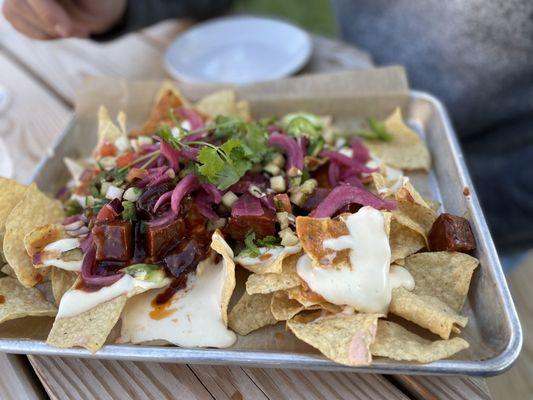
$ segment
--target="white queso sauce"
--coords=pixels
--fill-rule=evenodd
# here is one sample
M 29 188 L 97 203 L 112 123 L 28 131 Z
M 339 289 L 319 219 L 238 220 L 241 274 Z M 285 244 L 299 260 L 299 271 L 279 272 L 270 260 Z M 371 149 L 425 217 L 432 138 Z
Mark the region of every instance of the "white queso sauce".
M 383 215 L 380 211 L 368 206 L 364 206 L 356 213 L 342 219 L 348 228 L 350 234 L 332 239 L 328 239 L 323 242 L 323 247 L 337 251 L 349 249 L 350 265 L 341 265 L 326 267 L 314 266 L 311 259 L 308 255 L 304 255 L 298 260 L 297 267 L 298 275 L 307 283 L 311 290 L 320 295 L 333 304 L 352 306 L 358 311 L 370 313 L 387 313 L 391 298 L 391 290 L 402 285 L 411 291 L 414 287 L 414 280 L 410 273 L 403 267 L 397 266 L 390 267 L 391 252 Z

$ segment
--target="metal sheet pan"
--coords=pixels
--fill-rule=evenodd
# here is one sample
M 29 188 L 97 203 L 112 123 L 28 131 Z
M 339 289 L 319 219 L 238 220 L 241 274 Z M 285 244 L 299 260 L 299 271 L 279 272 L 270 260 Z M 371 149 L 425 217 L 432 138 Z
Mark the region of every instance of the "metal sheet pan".
M 465 165 L 461 151 L 445 110 L 440 102 L 428 94 L 412 91 L 407 109 L 407 120 L 425 138 L 433 158 L 433 169 L 429 176 L 429 183 L 426 187 L 431 197 L 440 201 L 444 210 L 468 218 L 472 225 L 478 243 L 477 256 L 480 260 L 480 267 L 475 272 L 467 302 L 462 313 L 469 317 L 469 324 L 462 334 L 472 346 L 455 358 L 427 364 L 400 362 L 376 358 L 371 366 L 352 368 L 340 365 L 326 359 L 309 348 L 297 350 L 277 345 L 273 342 L 238 343 L 229 349 L 189 349 L 174 347 L 106 345 L 94 355 L 83 349 L 60 349 L 48 346 L 43 342 L 51 322 L 41 322 L 28 325 L 26 319 L 11 321 L 0 327 L 0 350 L 5 352 L 114 359 L 201 364 L 216 364 L 378 373 L 413 374 L 462 374 L 487 376 L 505 372 L 517 358 L 522 344 L 522 330 L 491 237 Z M 49 155 L 40 164 L 34 178 L 38 185 L 45 190 L 54 191 L 67 180 L 67 174 L 62 162 L 64 156 L 76 157 L 90 152 L 89 144 L 73 122 L 58 139 Z M 274 334 L 277 328 L 267 328 Z

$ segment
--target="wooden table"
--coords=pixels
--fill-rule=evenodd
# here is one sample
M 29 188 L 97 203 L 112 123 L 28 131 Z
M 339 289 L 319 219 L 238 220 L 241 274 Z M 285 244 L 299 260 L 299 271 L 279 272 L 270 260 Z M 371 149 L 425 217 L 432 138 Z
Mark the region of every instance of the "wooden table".
M 48 397 L 55 399 L 164 399 L 168 398 L 233 399 L 329 399 L 342 398 L 365 399 L 490 399 L 485 380 L 462 377 L 416 377 L 249 368 L 90 360 L 57 357 L 6 355 L 0 354 L 0 398 L 31 399 Z M 36 42 L 20 36 L 0 16 L 0 84 L 8 88 L 13 97 L 6 110 L 0 112 L 0 137 L 9 150 L 14 164 L 13 176 L 21 182 L 27 182 L 35 166 L 56 135 L 60 133 L 72 116 L 73 99 L 83 77 L 90 75 L 109 75 L 131 79 L 160 79 L 168 77 L 162 66 L 162 55 L 167 45 L 186 24 L 175 22 L 166 22 L 107 44 L 99 44 L 74 39 L 54 42 Z M 351 68 L 363 68 L 371 65 L 370 59 L 357 49 L 340 43 L 316 37 L 313 59 L 304 72 L 328 71 Z

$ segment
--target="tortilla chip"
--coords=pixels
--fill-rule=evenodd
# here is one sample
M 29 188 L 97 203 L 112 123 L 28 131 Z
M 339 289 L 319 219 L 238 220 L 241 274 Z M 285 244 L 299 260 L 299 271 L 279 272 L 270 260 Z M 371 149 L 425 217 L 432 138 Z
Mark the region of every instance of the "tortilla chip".
M 27 288 L 21 285 L 16 278 L 9 277 L 0 278 L 0 323 L 10 320 L 30 316 L 55 316 L 57 312 L 56 307 L 47 301 L 40 291 L 34 288 Z
M 320 295 L 312 291 L 304 281 L 301 286 L 295 287 L 287 290 L 288 297 L 293 300 L 300 302 L 303 306 L 308 307 L 326 302 L 326 300 Z
M 250 264 L 244 265 L 243 262 L 240 262 L 241 259 L 238 255 L 235 259 L 242 267 L 256 274 L 266 274 L 275 273 L 277 274 L 282 273 L 283 267 L 283 263 L 285 259 L 293 254 L 298 254 L 301 250 L 301 246 L 297 245 L 292 246 L 286 246 L 274 259 L 270 258 L 265 261 L 260 261 L 256 264 Z
M 285 258 L 282 263 L 282 271 L 279 273 L 251 274 L 246 281 L 246 290 L 248 294 L 269 293 L 292 288 L 300 285 L 302 282 L 296 271 L 296 265 L 298 260 L 301 255 L 300 253 Z
M 421 295 L 429 295 L 434 296 L 439 299 L 453 309 L 457 311 L 461 310 L 465 301 L 469 288 L 471 279 L 474 271 L 480 262 L 475 258 L 466 254 L 457 252 L 428 252 L 426 253 L 415 254 L 406 258 L 405 268 L 411 273 L 415 281 L 415 286 L 414 293 Z
M 237 102 L 235 90 L 225 89 L 209 94 L 196 103 L 195 107 L 197 110 L 211 119 L 215 119 L 218 115 L 239 117 L 248 120 L 250 117 L 249 103 L 243 100 Z
M 425 295 L 418 295 L 403 288 L 404 287 L 400 287 L 393 290 L 389 311 L 394 314 L 399 316 L 429 330 L 444 339 L 448 339 L 452 331 L 457 332 L 457 326 L 465 327 L 468 321 L 468 318 L 461 316 L 448 306 L 437 298 L 433 296 Z
M 296 233 L 304 250 L 314 263 L 326 265 L 333 263 L 335 264 L 345 262 L 349 262 L 349 250 L 344 250 L 337 252 L 331 249 L 324 248 L 323 243 L 326 239 L 336 238 L 349 234 L 348 228 L 344 222 L 339 219 L 302 217 L 296 217 Z
M 228 327 L 240 335 L 246 335 L 251 332 L 265 326 L 274 324 L 278 322 L 271 313 L 271 302 L 272 294 L 258 294 L 250 295 L 245 292 L 230 312 L 228 318 Z
M 41 251 L 49 244 L 58 240 L 66 237 L 65 229 L 62 224 L 49 224 L 36 227 L 25 235 L 23 241 L 26 252 L 31 256 Z
M 378 323 L 377 334 L 374 342 L 371 346 L 371 355 L 387 357 L 394 360 L 404 361 L 416 361 L 422 363 L 427 363 L 447 358 L 460 351 L 469 347 L 468 342 L 461 338 L 456 337 L 448 340 L 442 340 L 430 341 L 410 332 L 401 326 L 393 322 L 380 320 Z
M 1 269 L 0 271 L 6 275 L 7 276 L 14 278 L 16 278 L 16 275 L 14 271 L 9 264 L 5 264 Z
M 31 258 L 26 251 L 24 244 L 24 236 L 34 228 L 38 226 L 57 223 L 61 223 L 64 218 L 63 208 L 59 201 L 51 199 L 39 190 L 34 183 L 27 190 L 22 199 L 13 209 L 9 215 L 6 222 L 6 230 L 3 249 L 5 258 L 17 275 L 20 282 L 27 287 L 31 287 L 42 281 L 49 271 L 45 267 L 38 271 L 34 269 Z
M 395 194 L 395 198 L 397 202 L 398 208 L 392 212 L 394 218 L 399 224 L 403 225 L 419 234 L 423 237 L 425 243 L 427 244 L 427 236 L 433 224 L 437 217 L 437 213 L 431 208 L 409 182 L 406 182 Z
M 56 303 L 58 305 L 65 292 L 69 290 L 74 284 L 78 276 L 77 272 L 64 270 L 56 267 L 52 267 L 50 277 L 52 288 L 53 295 Z
M 236 115 L 245 121 L 250 121 L 252 117 L 251 116 L 250 105 L 248 101 L 244 100 L 241 100 L 236 103 Z
M 301 340 L 316 348 L 327 357 L 335 362 L 350 366 L 358 366 L 370 364 L 371 360 L 370 345 L 374 340 L 379 314 L 364 314 L 360 313 L 351 315 L 339 314 L 331 316 L 320 318 L 308 323 L 304 323 L 291 320 L 287 321 L 288 328 Z
M 369 140 L 365 140 L 365 143 L 372 153 L 387 164 L 395 168 L 407 170 L 412 170 L 421 169 L 426 171 L 430 171 L 431 158 L 427 148 L 417 133 L 407 126 L 404 122 L 399 108 L 384 121 L 385 129 L 394 136 L 391 141 Z
M 417 232 L 400 223 L 396 220 L 392 219 L 390 227 L 390 234 L 389 241 L 391 249 L 391 263 L 404 258 L 415 253 L 425 247 L 426 243 L 423 236 Z
M 103 105 L 99 107 L 98 114 L 98 142 L 97 149 L 105 140 L 113 143 L 121 136 L 126 134 L 118 128 L 112 120 L 106 107 Z
M 56 347 L 64 348 L 79 347 L 83 347 L 93 353 L 100 349 L 104 344 L 110 332 L 116 324 L 125 305 L 127 298 L 124 294 L 73 317 L 60 318 L 56 318 L 52 328 L 47 339 L 47 344 Z
M 211 248 L 222 256 L 224 260 L 225 275 L 224 284 L 222 290 L 221 310 L 222 314 L 222 318 L 226 326 L 228 325 L 228 316 L 227 309 L 236 284 L 235 277 L 235 264 L 233 260 L 234 255 L 232 250 L 222 236 L 219 230 L 216 230 L 212 237 Z
M 5 226 L 8 216 L 12 210 L 23 197 L 27 187 L 18 183 L 14 180 L 4 178 L 0 177 L 0 254 L 2 251 L 3 243 L 5 232 Z
M 142 134 L 147 135 L 154 134 L 160 126 L 164 125 L 173 126 L 174 124 L 169 115 L 169 111 L 185 105 L 184 99 L 181 95 L 176 87 L 167 83 L 163 87 L 160 91 L 157 96 L 156 102 L 147 121 L 145 123 L 142 130 Z
M 286 291 L 278 291 L 280 292 L 273 293 L 271 301 L 271 310 L 272 314 L 276 320 L 280 321 L 284 321 L 288 320 L 292 318 L 297 314 L 305 309 L 305 308 L 302 304 L 295 300 L 289 299 Z M 311 306 L 315 309 L 317 309 L 317 306 Z

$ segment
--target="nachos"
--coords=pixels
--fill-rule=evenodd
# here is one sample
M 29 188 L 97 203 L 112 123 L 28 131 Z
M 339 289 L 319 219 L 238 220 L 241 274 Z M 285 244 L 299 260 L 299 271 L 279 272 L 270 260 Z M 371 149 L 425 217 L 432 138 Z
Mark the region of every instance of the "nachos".
M 337 132 L 330 117 L 301 112 L 259 120 L 251 118 L 249 105 L 230 90 L 215 92 L 196 103 L 186 100 L 175 87 L 164 86 L 145 125 L 128 130 L 125 115 L 120 112 L 115 123 L 104 106 L 98 112 L 97 145 L 90 157 L 82 160 L 65 159 L 72 176 L 61 202 L 42 193 L 34 184 L 28 187 L 0 179 L 0 240 L 6 277 L 0 279 L 0 321 L 29 316 L 56 316 L 47 343 L 59 347 L 81 346 L 94 353 L 107 342 L 146 344 L 170 344 L 187 347 L 230 347 L 237 339 L 269 325 L 283 324 L 297 337 L 336 362 L 351 366 L 368 365 L 374 356 L 410 361 L 429 362 L 451 356 L 469 346 L 459 335 L 469 319 L 460 314 L 478 261 L 470 255 L 476 245 L 467 219 L 437 212 L 434 203 L 420 195 L 406 175 L 409 170 L 430 170 L 430 154 L 418 135 L 405 124 L 398 109 L 385 121 L 370 119 L 356 132 Z M 45 299 L 38 288 L 46 281 L 51 281 L 53 299 Z M 243 287 L 230 309 L 232 294 L 240 283 Z M 235 271 L 245 271 L 245 282 L 236 282 Z M 422 328 L 413 333 L 413 323 Z M 118 335 L 109 335 L 119 325 Z

